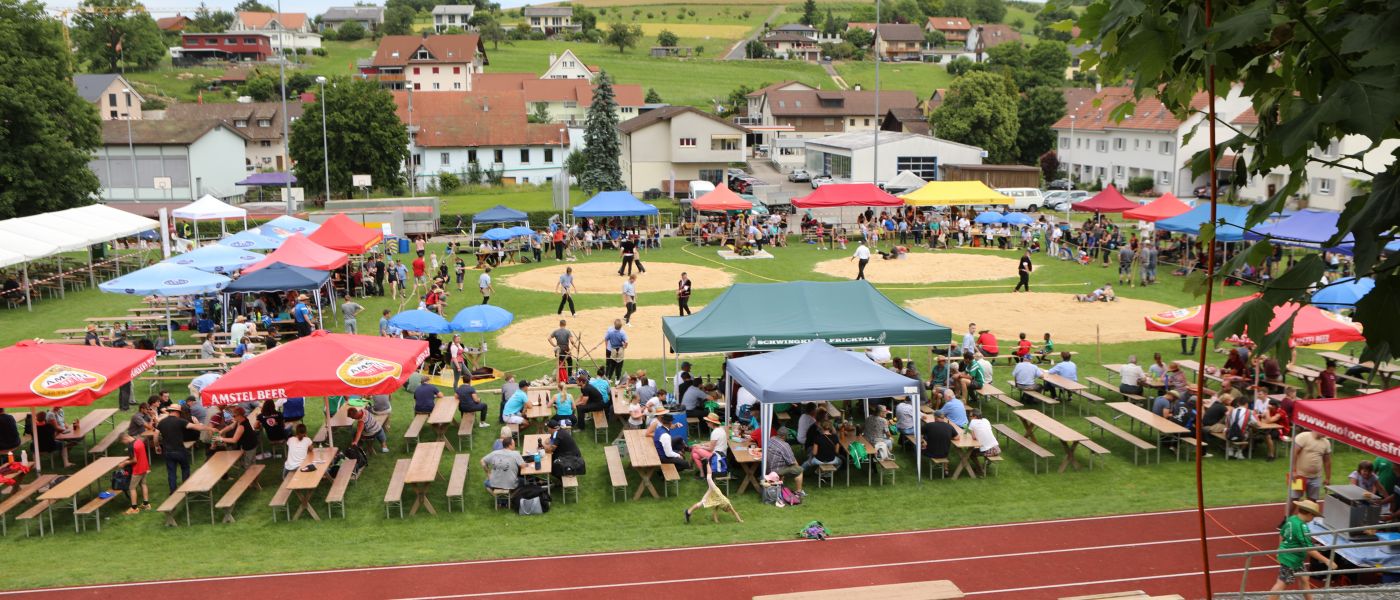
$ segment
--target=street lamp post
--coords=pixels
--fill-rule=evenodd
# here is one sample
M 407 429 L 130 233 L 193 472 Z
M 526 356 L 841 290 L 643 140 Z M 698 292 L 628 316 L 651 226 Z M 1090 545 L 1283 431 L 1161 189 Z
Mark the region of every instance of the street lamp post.
M 139 182 L 137 160 L 134 150 L 134 145 L 131 121 L 132 120 L 131 103 L 131 90 L 127 88 L 123 88 L 122 90 L 126 104 L 126 112 L 122 115 L 126 122 L 128 137 L 129 160 L 131 161 L 133 201 L 139 201 Z
M 295 212 L 295 204 L 291 189 L 291 165 L 289 151 L 289 119 L 287 103 L 287 91 L 285 69 L 287 59 L 287 41 L 285 29 L 279 24 L 280 29 L 276 32 L 278 37 L 281 55 L 278 63 L 279 73 L 282 118 L 283 126 L 282 145 L 284 182 L 286 198 L 286 214 L 291 215 Z M 282 16 L 281 5 L 281 0 L 277 2 L 277 15 L 280 22 Z
M 329 203 L 330 197 L 329 170 L 328 149 L 326 115 L 326 105 L 325 84 L 327 80 L 324 76 L 317 76 L 316 81 L 320 87 L 320 93 L 319 102 L 321 106 L 322 118 L 323 150 L 323 160 L 325 183 L 325 201 Z

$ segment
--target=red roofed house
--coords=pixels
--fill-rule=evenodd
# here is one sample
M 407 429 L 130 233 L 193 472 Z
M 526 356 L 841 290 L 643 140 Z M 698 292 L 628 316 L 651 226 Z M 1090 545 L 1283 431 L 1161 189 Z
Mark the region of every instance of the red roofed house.
M 1002 24 L 981 24 L 972 28 L 967 39 L 967 49 L 976 55 L 975 60 L 980 63 L 983 59 L 983 55 L 987 49 L 1009 42 L 1018 42 L 1022 40 L 1020 32 L 1008 25 Z
M 410 113 L 408 92 L 395 92 L 398 115 L 409 127 L 416 182 L 419 186 L 433 185 L 439 173 L 453 173 L 464 179 L 474 172 L 498 174 L 502 182 L 540 184 L 552 181 L 558 176 L 569 151 L 569 141 L 566 126 L 555 124 L 529 124 L 523 90 L 473 91 L 413 94 Z
M 550 122 L 582 126 L 592 102 L 592 83 L 585 79 L 539 79 L 529 73 L 491 73 L 477 75 L 474 89 L 482 91 L 522 91 L 527 112 L 534 113 L 541 110 L 547 114 Z M 614 93 L 618 108 L 617 114 L 620 122 L 637 116 L 644 101 L 645 94 L 641 86 L 634 84 L 614 84 Z
M 157 27 L 162 31 L 171 32 L 179 32 L 184 30 L 191 20 L 189 18 L 177 13 L 175 16 L 161 18 L 156 20 Z
M 417 91 L 472 91 L 475 76 L 483 73 L 485 65 L 489 64 L 484 48 L 477 34 L 427 35 L 396 35 L 383 37 L 373 58 L 360 64 L 360 73 L 368 78 L 377 79 L 386 88 L 393 90 L 411 89 Z
M 925 27 L 925 31 L 937 31 L 943 34 L 947 43 L 951 45 L 962 46 L 966 43 L 972 27 L 968 19 L 961 17 L 935 17 L 928 17 Z
M 1178 118 L 1153 97 L 1137 101 L 1134 111 L 1119 123 L 1109 117 L 1115 108 L 1132 100 L 1132 90 L 1126 87 L 1107 87 L 1096 93 L 1091 99 L 1069 106 L 1067 115 L 1051 126 L 1057 135 L 1059 161 L 1071 177 L 1086 184 L 1095 180 L 1125 188 L 1132 177 L 1152 177 L 1157 193 L 1171 192 L 1181 198 L 1191 197 L 1196 187 L 1209 181 L 1207 176 L 1193 177 L 1189 166 L 1192 155 L 1206 147 L 1207 136 L 1200 134 L 1186 142 L 1186 134 L 1205 118 L 1197 112 Z M 1248 109 L 1249 99 L 1240 95 L 1238 87 L 1216 102 L 1222 129 Z M 1205 107 L 1207 97 L 1202 93 L 1193 100 L 1193 108 Z
M 252 32 L 265 34 L 269 36 L 274 53 L 281 52 L 282 48 L 292 48 L 300 50 L 309 50 L 321 47 L 321 36 L 313 31 L 311 21 L 305 13 L 283 13 L 238 11 L 229 32 Z

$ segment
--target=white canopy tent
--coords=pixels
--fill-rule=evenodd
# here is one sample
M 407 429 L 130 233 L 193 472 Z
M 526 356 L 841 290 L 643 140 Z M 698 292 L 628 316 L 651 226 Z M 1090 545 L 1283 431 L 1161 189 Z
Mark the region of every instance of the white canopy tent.
M 58 253 L 71 252 L 87 249 L 89 245 L 84 237 L 67 231 L 46 227 L 24 218 L 0 221 L 0 232 L 18 236 L 28 236 L 39 239 L 56 246 Z M 60 297 L 65 297 L 63 278 L 63 271 L 60 264 L 58 271 Z
M 93 244 L 102 243 L 134 235 L 159 228 L 159 222 L 115 208 L 100 204 L 95 204 L 45 214 L 37 216 L 59 218 L 71 223 L 75 223 L 103 231 L 99 239 L 94 239 Z
M 190 204 L 172 211 L 171 216 L 176 219 L 186 219 L 194 222 L 194 234 L 193 239 L 198 240 L 197 221 L 218 219 L 221 226 L 221 237 L 227 235 L 226 220 L 232 218 L 242 218 L 245 231 L 247 227 L 247 210 L 229 204 L 210 195 L 206 195 Z
M 0 241 L 0 268 L 41 259 L 60 253 L 87 250 L 89 254 L 88 266 L 90 284 L 96 285 L 92 251 L 93 246 L 158 228 L 159 222 L 104 205 L 91 205 L 64 210 L 0 221 L 0 231 L 5 234 Z M 25 263 L 24 274 L 27 306 L 31 304 L 29 290 L 28 267 Z M 63 271 L 60 265 L 60 291 L 62 286 Z
M 6 251 L 22 257 L 22 277 L 21 286 L 25 294 L 26 306 L 32 311 L 32 304 L 28 273 L 28 262 L 58 253 L 59 249 L 56 245 L 35 239 L 18 235 L 9 235 L 0 237 L 0 251 Z

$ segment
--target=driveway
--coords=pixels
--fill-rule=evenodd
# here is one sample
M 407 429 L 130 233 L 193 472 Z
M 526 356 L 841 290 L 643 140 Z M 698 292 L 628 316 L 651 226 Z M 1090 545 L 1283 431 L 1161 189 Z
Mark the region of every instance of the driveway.
M 746 47 L 749 42 L 755 39 L 762 32 L 781 14 L 785 7 L 783 6 L 776 6 L 772 10 L 763 25 L 756 28 L 754 32 L 731 47 L 724 60 L 746 60 Z

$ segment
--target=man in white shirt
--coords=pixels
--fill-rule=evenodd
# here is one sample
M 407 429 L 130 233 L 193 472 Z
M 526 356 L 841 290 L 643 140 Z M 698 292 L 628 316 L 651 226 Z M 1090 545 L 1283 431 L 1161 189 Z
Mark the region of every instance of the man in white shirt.
M 825 408 L 822 404 L 809 403 L 803 406 L 804 409 L 797 422 L 796 428 L 796 437 L 800 447 L 806 448 L 807 444 L 807 435 L 808 431 L 817 421 L 815 417 L 816 411 Z
M 247 316 L 240 315 L 235 318 L 235 322 L 230 328 L 230 344 L 235 347 L 241 342 L 248 332 L 249 326 L 247 322 Z
M 872 253 L 863 240 L 857 248 L 851 259 L 858 261 L 858 274 L 855 280 L 865 280 L 864 270 L 869 261 Z
M 965 353 L 972 353 L 977 351 L 977 335 L 975 323 L 969 323 L 967 332 L 963 335 L 960 347 L 960 352 Z
M 974 359 L 980 366 L 988 382 L 994 381 L 994 373 L 992 363 L 980 352 L 974 352 Z
M 1137 364 L 1137 357 L 1131 354 L 1128 358 L 1128 362 L 1120 367 L 1119 372 L 1120 384 L 1119 389 L 1120 393 L 1141 395 L 1143 391 L 1142 383 L 1145 376 L 1143 369 Z
M 479 286 L 482 296 L 482 300 L 481 304 L 489 304 L 489 300 L 494 290 L 492 284 L 492 280 L 490 274 L 491 270 L 491 266 L 486 266 L 482 274 L 479 278 Z
M 1001 450 L 992 429 L 990 422 L 982 416 L 980 409 L 974 408 L 969 411 L 969 420 L 966 433 L 972 434 L 980 445 L 971 458 L 974 473 L 980 472 L 983 477 L 986 473 L 986 466 L 979 466 L 978 457 L 991 457 L 1001 455 Z

